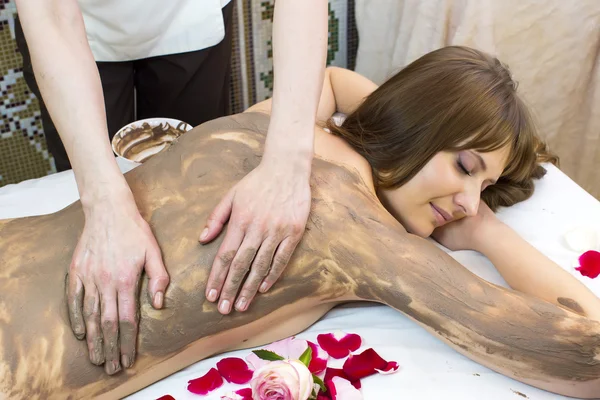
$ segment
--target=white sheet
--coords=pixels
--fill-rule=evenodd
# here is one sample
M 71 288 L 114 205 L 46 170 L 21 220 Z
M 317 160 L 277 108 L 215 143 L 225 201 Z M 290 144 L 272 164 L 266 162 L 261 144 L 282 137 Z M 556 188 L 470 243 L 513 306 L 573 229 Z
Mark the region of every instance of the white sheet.
M 392 399 L 425 399 L 466 400 L 523 399 L 515 391 L 535 400 L 563 398 L 518 382 L 487 369 L 459 354 L 399 313 L 385 306 L 361 304 L 336 308 L 298 337 L 315 341 L 318 333 L 340 330 L 358 333 L 363 337 L 363 348 L 372 347 L 388 360 L 396 360 L 402 369 L 394 375 L 368 377 L 362 381 L 364 399 L 369 400 Z M 515 229 L 527 240 L 600 295 L 600 279 L 594 280 L 583 277 L 572 268 L 579 254 L 567 248 L 562 238 L 564 233 L 573 226 L 584 225 L 600 229 L 600 203 L 553 166 L 548 166 L 548 175 L 536 184 L 536 192 L 530 200 L 500 212 L 499 217 Z M 78 196 L 72 171 L 67 172 L 0 188 L 0 218 L 10 218 L 54 212 L 76 200 Z M 241 388 L 236 385 L 224 386 L 210 396 L 202 397 L 187 392 L 187 380 L 204 375 L 224 354 L 197 363 L 129 397 L 129 399 L 152 399 L 169 393 L 177 399 L 218 399 L 221 394 L 232 388 Z M 463 251 L 450 254 L 479 276 L 496 283 L 507 286 L 488 260 L 475 252 Z M 251 350 L 242 350 L 227 355 L 245 357 Z M 122 171 L 132 167 L 121 162 Z

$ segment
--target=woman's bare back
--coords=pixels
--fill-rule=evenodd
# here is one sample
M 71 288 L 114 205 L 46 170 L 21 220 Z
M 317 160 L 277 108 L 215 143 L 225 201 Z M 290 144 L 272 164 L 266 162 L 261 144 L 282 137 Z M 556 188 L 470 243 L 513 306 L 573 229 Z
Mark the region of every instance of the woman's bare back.
M 228 189 L 258 164 L 269 117 L 263 113 L 248 113 L 211 121 L 184 135 L 177 144 L 126 175 L 143 217 L 149 222 L 161 248 L 171 282 L 166 293 L 164 310 L 153 310 L 145 295 L 145 281 L 140 292 L 140 323 L 137 358 L 133 367 L 109 378 L 101 367 L 90 364 L 85 342 L 76 340 L 69 327 L 64 293 L 66 272 L 84 221 L 79 202 L 53 215 L 20 219 L 0 223 L 0 379 L 0 395 L 27 398 L 124 396 L 196 361 L 226 350 L 257 345 L 299 332 L 339 302 L 363 299 L 387 304 L 403 312 L 462 353 L 498 371 L 552 391 L 600 395 L 600 324 L 539 300 L 496 287 L 474 276 L 426 240 L 409 235 L 384 209 L 356 172 L 322 160 L 315 160 L 311 182 L 313 194 L 312 208 L 306 233 L 283 276 L 268 293 L 259 295 L 247 312 L 223 316 L 204 297 L 204 286 L 220 240 L 204 246 L 196 241 L 202 222 Z

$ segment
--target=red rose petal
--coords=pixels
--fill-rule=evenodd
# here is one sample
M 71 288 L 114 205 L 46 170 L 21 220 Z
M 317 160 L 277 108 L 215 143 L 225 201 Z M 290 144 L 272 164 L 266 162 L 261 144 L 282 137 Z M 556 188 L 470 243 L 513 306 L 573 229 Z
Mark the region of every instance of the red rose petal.
M 253 400 L 252 397 L 252 389 L 250 388 L 243 388 L 245 389 L 240 389 L 232 393 L 230 391 L 229 394 L 228 394 L 221 396 L 221 400 Z
M 327 396 L 327 395 L 322 392 L 319 392 L 319 393 L 316 400 L 331 400 L 331 398 Z M 330 391 L 326 392 L 329 393 L 329 392 Z
M 174 400 L 176 399 L 172 396 L 168 394 L 163 396 L 162 396 L 156 400 Z
M 337 396 L 337 391 L 335 387 L 335 386 L 331 380 L 325 382 L 326 385 L 328 390 L 327 391 L 331 399 L 335 399 Z
M 251 379 L 253 375 L 253 371 L 249 369 L 248 364 L 241 358 L 230 357 L 221 359 L 216 365 L 219 372 L 226 381 L 232 383 L 239 384 L 243 384 L 248 383 Z
M 252 389 L 250 388 L 242 388 L 244 389 L 237 390 L 235 393 L 243 397 L 244 397 L 244 400 L 247 400 L 245 399 L 247 396 L 249 400 L 252 400 Z
M 350 379 L 343 369 L 329 368 L 327 368 L 325 374 L 324 381 L 329 381 L 335 377 L 340 377 L 347 380 L 351 382 L 351 383 L 355 388 L 359 389 L 361 388 L 361 384 L 360 380 L 354 380 Z
M 320 346 L 332 357 L 338 359 L 346 357 L 350 352 L 355 351 L 360 347 L 362 341 L 359 335 L 355 334 L 347 334 L 339 335 L 328 333 L 330 334 L 321 334 L 317 336 L 317 340 Z
M 381 374 L 385 374 L 383 375 L 390 374 L 396 372 L 399 368 L 399 367 L 398 363 L 394 361 L 389 361 L 391 362 L 387 362 L 387 364 L 385 368 L 383 370 L 377 369 L 375 370 Z
M 389 371 L 393 369 L 395 364 L 397 370 L 397 363 L 393 362 L 389 363 L 382 358 L 371 348 L 370 348 L 357 355 L 350 355 L 344 363 L 343 370 L 351 382 L 375 374 L 376 370 L 383 371 Z
M 223 385 L 223 379 L 221 375 L 217 369 L 211 368 L 205 375 L 199 378 L 188 381 L 188 391 L 197 394 L 205 395 Z
M 327 368 L 328 354 L 321 347 L 312 342 L 309 341 L 307 342 L 310 347 L 312 351 L 312 357 L 308 367 L 309 371 L 314 374 L 318 374 L 325 370 L 326 366 Z
M 584 276 L 591 278 L 596 278 L 600 273 L 600 252 L 591 250 L 582 254 L 579 258 L 580 267 L 574 268 L 578 271 Z

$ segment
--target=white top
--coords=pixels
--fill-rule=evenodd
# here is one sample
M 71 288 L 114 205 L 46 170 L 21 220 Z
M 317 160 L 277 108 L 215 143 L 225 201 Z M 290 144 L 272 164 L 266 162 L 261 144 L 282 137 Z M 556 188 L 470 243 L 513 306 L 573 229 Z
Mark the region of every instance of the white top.
M 151 57 L 199 50 L 218 44 L 224 37 L 225 32 L 222 9 L 231 0 L 78 0 L 83 17 L 89 43 L 96 61 L 126 61 Z

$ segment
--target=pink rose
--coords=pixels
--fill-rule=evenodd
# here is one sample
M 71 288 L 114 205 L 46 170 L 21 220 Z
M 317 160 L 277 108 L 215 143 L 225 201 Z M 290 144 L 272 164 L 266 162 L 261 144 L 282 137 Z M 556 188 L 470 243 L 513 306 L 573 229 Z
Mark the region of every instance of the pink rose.
M 302 362 L 295 360 L 282 360 L 268 363 L 256 371 L 250 383 L 253 395 L 253 400 L 307 400 L 311 394 L 314 387 L 314 383 L 312 375 L 308 369 Z

